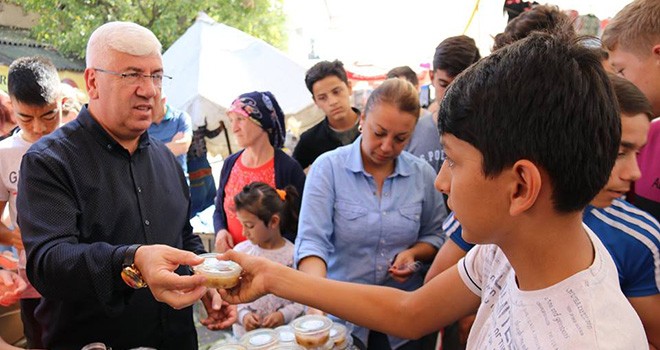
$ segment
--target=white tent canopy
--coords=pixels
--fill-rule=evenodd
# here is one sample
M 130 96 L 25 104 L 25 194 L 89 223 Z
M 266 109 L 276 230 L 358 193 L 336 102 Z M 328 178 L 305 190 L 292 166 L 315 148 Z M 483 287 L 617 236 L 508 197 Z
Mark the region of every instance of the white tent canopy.
M 207 124 L 207 128 L 211 130 L 218 127 L 220 120 L 226 121 L 226 109 L 236 97 L 243 93 L 253 91 L 271 91 L 277 99 L 285 114 L 289 117 L 293 116 L 297 121 L 287 118 L 287 127 L 299 128 L 317 122 L 321 117 L 314 108 L 311 96 L 304 83 L 305 68 L 274 47 L 237 29 L 216 22 L 205 14 L 200 12 L 196 21 L 163 55 L 164 71 L 173 77 L 171 83 L 164 88 L 168 99 L 168 103 L 192 114 L 194 128 Z M 237 151 L 236 147 L 232 144 L 232 150 Z

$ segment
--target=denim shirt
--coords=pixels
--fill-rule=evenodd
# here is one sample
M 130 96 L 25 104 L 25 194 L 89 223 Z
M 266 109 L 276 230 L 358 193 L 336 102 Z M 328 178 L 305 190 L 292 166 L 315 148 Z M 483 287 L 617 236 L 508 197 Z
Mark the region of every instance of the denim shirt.
M 303 196 L 295 254 L 295 263 L 308 256 L 317 256 L 325 261 L 327 266 L 327 278 L 365 284 L 393 286 L 405 290 L 414 290 L 422 285 L 424 277 L 419 274 L 413 276 L 402 285 L 389 278 L 388 269 L 397 254 L 418 242 L 425 242 L 439 248 L 446 238 L 442 233 L 442 222 L 447 213 L 440 193 L 434 189 L 434 171 L 427 162 L 404 151 L 397 157 L 393 173 L 385 179 L 380 198 L 376 193 L 377 187 L 373 177 L 364 170 L 360 149 L 361 136 L 354 143 L 323 154 L 315 161 L 308 175 Z M 356 328 L 354 333 L 366 343 L 367 329 Z M 405 341 L 390 337 L 391 346 L 396 347 Z

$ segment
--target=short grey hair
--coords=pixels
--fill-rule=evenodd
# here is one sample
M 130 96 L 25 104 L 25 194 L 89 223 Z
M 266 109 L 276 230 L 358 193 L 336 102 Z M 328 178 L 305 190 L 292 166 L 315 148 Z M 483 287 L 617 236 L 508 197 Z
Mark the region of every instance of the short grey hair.
M 160 55 L 162 47 L 161 43 L 151 30 L 132 22 L 125 22 L 116 21 L 106 23 L 97 28 L 91 35 L 88 42 L 86 50 L 86 64 L 87 68 L 91 68 L 103 62 L 108 55 L 109 51 L 112 50 L 136 56 L 141 56 Z

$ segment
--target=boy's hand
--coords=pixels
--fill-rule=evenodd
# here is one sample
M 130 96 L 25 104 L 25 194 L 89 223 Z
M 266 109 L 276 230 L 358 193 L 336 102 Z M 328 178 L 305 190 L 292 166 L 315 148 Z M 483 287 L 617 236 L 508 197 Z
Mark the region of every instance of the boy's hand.
M 261 327 L 261 322 L 260 318 L 256 313 L 250 312 L 243 317 L 243 325 L 247 332 Z
M 238 285 L 228 290 L 218 290 L 224 300 L 232 304 L 247 303 L 255 300 L 262 296 L 269 294 L 265 284 L 265 280 L 268 274 L 272 269 L 276 269 L 280 265 L 263 258 L 250 256 L 246 254 L 240 253 L 233 250 L 229 250 L 219 256 L 219 260 L 230 260 L 235 262 L 241 266 L 242 270 L 241 278 Z
M 0 270 L 0 306 L 8 306 L 18 301 L 22 292 L 26 290 L 27 286 L 26 282 L 17 274 L 13 272 L 5 270 Z
M 284 316 L 281 312 L 277 311 L 270 314 L 265 317 L 264 318 L 262 322 L 262 327 L 267 328 L 274 328 L 280 326 L 284 324 Z

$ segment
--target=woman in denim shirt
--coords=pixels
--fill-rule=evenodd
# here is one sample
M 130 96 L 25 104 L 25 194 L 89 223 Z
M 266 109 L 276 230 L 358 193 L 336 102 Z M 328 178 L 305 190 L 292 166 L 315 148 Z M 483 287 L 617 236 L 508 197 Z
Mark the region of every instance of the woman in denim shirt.
M 407 81 L 400 79 L 389 79 L 373 91 L 366 104 L 365 111 L 360 120 L 361 135 L 354 143 L 323 154 L 314 162 L 308 175 L 303 197 L 295 255 L 295 260 L 299 270 L 337 280 L 378 285 L 387 285 L 407 290 L 414 290 L 422 285 L 423 277 L 418 268 L 420 262 L 430 262 L 444 240 L 441 225 L 447 212 L 440 193 L 433 189 L 435 173 L 428 163 L 406 152 L 402 152 L 413 132 L 419 115 L 419 101 L 416 89 Z M 389 337 L 356 326 L 352 334 L 373 349 L 420 349 L 419 342 Z M 318 310 L 308 310 L 312 314 Z

